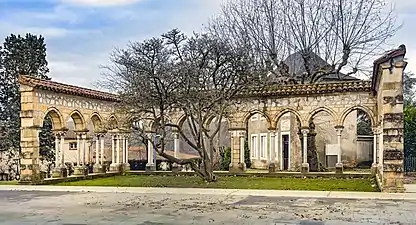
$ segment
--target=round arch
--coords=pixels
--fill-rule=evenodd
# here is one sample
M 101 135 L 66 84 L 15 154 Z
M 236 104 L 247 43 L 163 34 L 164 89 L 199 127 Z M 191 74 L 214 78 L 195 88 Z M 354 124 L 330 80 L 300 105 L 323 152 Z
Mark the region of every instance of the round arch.
M 88 124 L 88 127 L 91 122 L 93 126 L 93 130 L 94 132 L 101 131 L 104 129 L 103 124 L 103 120 L 100 114 L 96 112 L 94 112 L 91 116 L 87 124 Z
M 247 125 L 248 122 L 251 117 L 252 116 L 256 114 L 260 114 L 261 116 L 265 117 L 268 124 L 268 127 L 271 127 L 272 125 L 271 119 L 270 119 L 269 115 L 268 115 L 265 113 L 261 111 L 256 109 L 257 110 L 251 110 L 244 115 L 243 118 L 243 123 Z
M 273 120 L 274 125 L 272 126 L 277 127 L 277 125 L 282 116 L 286 114 L 287 113 L 292 113 L 296 116 L 300 123 L 301 127 L 304 127 L 304 120 L 302 116 L 301 116 L 299 112 L 294 109 L 290 108 L 285 108 L 277 112 Z
M 209 117 L 207 121 L 207 127 L 210 123 L 211 124 L 212 121 L 216 118 L 218 117 L 214 115 L 213 115 Z M 223 120 L 225 119 L 229 125 L 230 123 L 231 125 L 230 120 L 228 117 L 222 117 L 222 121 Z
M 361 110 L 365 112 L 370 118 L 371 124 L 373 126 L 375 126 L 375 115 L 373 111 L 367 107 L 365 106 L 358 105 L 351 107 L 343 111 L 341 118 L 340 116 L 339 126 L 343 126 L 346 118 L 351 112 L 357 110 Z
M 320 112 L 325 112 L 329 114 L 332 118 L 334 122 L 334 123 L 338 123 L 336 122 L 339 121 L 338 117 L 336 112 L 329 108 L 325 107 L 318 107 L 310 112 L 309 115 L 308 120 L 307 118 L 306 122 L 309 122 L 314 119 L 314 116 Z
M 48 116 L 51 118 L 52 124 L 52 129 L 57 130 L 61 129 L 65 127 L 64 124 L 63 117 L 59 110 L 58 109 L 54 107 L 50 107 L 43 116 L 41 120 L 41 126 L 44 122 L 46 117 Z
M 75 110 L 71 112 L 68 117 L 65 121 L 68 121 L 71 117 L 73 121 L 75 126 L 75 130 L 84 130 L 86 129 L 86 125 L 85 120 L 81 112 L 77 110 Z

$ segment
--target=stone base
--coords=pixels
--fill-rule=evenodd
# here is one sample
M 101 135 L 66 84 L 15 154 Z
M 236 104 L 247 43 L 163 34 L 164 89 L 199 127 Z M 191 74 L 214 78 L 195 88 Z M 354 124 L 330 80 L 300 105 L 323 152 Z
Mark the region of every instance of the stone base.
M 76 176 L 80 176 L 85 175 L 85 170 L 84 172 L 85 168 L 82 166 L 76 166 L 74 169 L 74 175 Z
M 148 164 L 150 163 L 146 164 L 146 171 L 156 171 L 156 165 L 154 164 Z
M 382 192 L 393 193 L 402 193 L 405 191 L 404 184 L 404 176 L 403 172 L 399 171 L 383 171 L 383 180 L 382 178 L 383 185 Z
M 182 166 L 176 163 L 173 163 L 172 166 L 172 172 L 177 173 L 181 171 L 182 170 Z
M 119 164 L 114 163 L 110 165 L 110 172 L 120 172 L 120 164 Z
M 275 163 L 271 163 L 268 165 L 269 173 L 273 173 L 277 171 L 277 168 Z
M 378 165 L 375 163 L 373 163 L 371 169 L 371 176 L 374 177 L 376 176 L 378 168 Z
M 337 163 L 336 166 L 335 173 L 338 174 L 343 174 L 343 164 L 341 163 Z
M 95 164 L 93 167 L 93 173 L 102 173 L 103 169 L 103 166 L 99 164 Z
M 52 174 L 53 179 L 54 178 L 58 178 L 67 177 L 67 169 L 64 167 L 60 168 L 55 168 Z
M 302 163 L 301 169 L 301 173 L 304 174 L 310 173 L 309 172 L 309 163 Z
M 124 163 L 123 166 L 123 171 L 130 171 L 130 164 L 128 163 Z
M 229 172 L 232 173 L 241 173 L 245 172 L 246 168 L 246 164 L 244 163 L 240 163 L 236 164 L 230 164 L 229 168 Z

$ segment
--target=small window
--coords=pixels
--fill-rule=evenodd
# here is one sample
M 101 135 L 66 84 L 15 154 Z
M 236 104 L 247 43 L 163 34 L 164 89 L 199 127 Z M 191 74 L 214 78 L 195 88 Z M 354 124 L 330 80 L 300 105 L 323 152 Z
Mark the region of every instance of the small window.
M 258 147 L 257 149 L 258 144 L 257 139 L 257 135 L 253 134 L 251 137 L 251 150 L 250 148 L 251 154 L 251 158 L 257 158 L 257 151 Z
M 258 114 L 253 115 L 251 117 L 251 121 L 257 121 L 258 119 Z
M 70 142 L 69 145 L 69 150 L 77 150 L 77 142 Z
M 260 154 L 259 152 L 260 158 L 265 159 L 266 157 L 267 140 L 267 136 L 266 134 L 262 134 L 260 137 Z

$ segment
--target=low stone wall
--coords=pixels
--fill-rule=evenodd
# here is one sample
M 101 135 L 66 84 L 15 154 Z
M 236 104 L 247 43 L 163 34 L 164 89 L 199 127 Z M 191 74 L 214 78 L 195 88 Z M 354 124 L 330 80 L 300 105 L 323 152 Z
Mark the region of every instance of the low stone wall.
M 341 174 L 331 173 L 315 172 L 311 172 L 307 174 L 303 174 L 294 172 L 287 172 L 265 173 L 248 172 L 240 173 L 230 173 L 227 171 L 219 171 L 214 173 L 218 176 L 230 176 L 253 177 L 261 177 L 292 178 L 338 178 L 342 179 L 359 178 L 365 178 L 363 179 L 371 178 L 371 173 L 345 173 Z M 185 176 L 194 176 L 197 174 L 194 172 L 182 172 L 160 171 L 128 171 L 124 173 L 127 175 L 145 175 L 174 176 L 178 175 Z
M 19 183 L 21 185 L 50 185 L 65 182 L 70 182 L 82 180 L 89 180 L 93 179 L 109 177 L 121 175 L 123 173 L 119 172 L 109 172 L 105 173 L 102 173 L 90 174 L 83 176 L 72 176 L 61 178 L 51 178 L 45 179 L 36 183 L 29 183 L 29 184 L 25 182 Z

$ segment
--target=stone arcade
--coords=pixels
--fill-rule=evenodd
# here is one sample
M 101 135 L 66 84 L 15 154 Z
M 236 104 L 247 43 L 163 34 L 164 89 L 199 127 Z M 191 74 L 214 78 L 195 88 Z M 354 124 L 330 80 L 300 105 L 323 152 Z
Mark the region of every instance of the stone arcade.
M 246 168 L 244 156 L 244 144 L 247 137 L 248 119 L 255 114 L 260 114 L 267 121 L 268 133 L 261 136 L 267 143 L 261 157 L 267 163 L 270 172 L 275 172 L 284 168 L 280 138 L 276 138 L 279 132 L 278 123 L 287 112 L 295 117 L 301 129 L 301 143 L 294 151 L 291 157 L 299 162 L 301 173 L 309 173 L 309 166 L 307 156 L 307 140 L 309 129 L 309 122 L 318 112 L 326 112 L 332 117 L 337 133 L 337 143 L 333 146 L 337 152 L 336 173 L 342 173 L 344 155 L 341 149 L 341 138 L 346 117 L 353 111 L 359 109 L 368 114 L 371 121 L 374 139 L 373 150 L 373 170 L 383 191 L 390 192 L 403 192 L 403 72 L 407 63 L 403 60 L 406 52 L 404 46 L 389 52 L 374 62 L 373 77 L 371 81 L 348 81 L 299 85 L 272 86 L 260 91 L 252 90 L 239 96 L 240 100 L 234 114 L 228 117 L 232 154 L 230 172 L 244 172 Z M 61 169 L 55 171 L 56 176 L 65 176 L 64 161 L 62 147 L 68 130 L 64 122 L 71 117 L 75 125 L 74 131 L 77 135 L 77 151 L 76 174 L 85 174 L 85 134 L 92 131 L 87 129 L 87 124 L 92 123 L 96 149 L 95 172 L 103 172 L 103 160 L 104 138 L 110 136 L 112 149 L 111 160 L 111 170 L 116 171 L 130 168 L 127 162 L 128 144 L 131 121 L 116 110 L 118 99 L 116 95 L 54 82 L 22 76 L 19 78 L 22 104 L 21 117 L 21 146 L 22 150 L 21 169 L 21 182 L 31 182 L 41 179 L 39 172 L 39 140 L 38 135 L 44 119 L 48 114 L 52 119 L 54 132 L 56 139 L 56 163 Z M 184 117 L 178 110 L 169 117 L 178 124 L 183 124 Z M 155 169 L 154 160 L 154 151 L 148 150 L 148 169 Z M 178 135 L 174 135 L 174 154 L 179 152 Z

